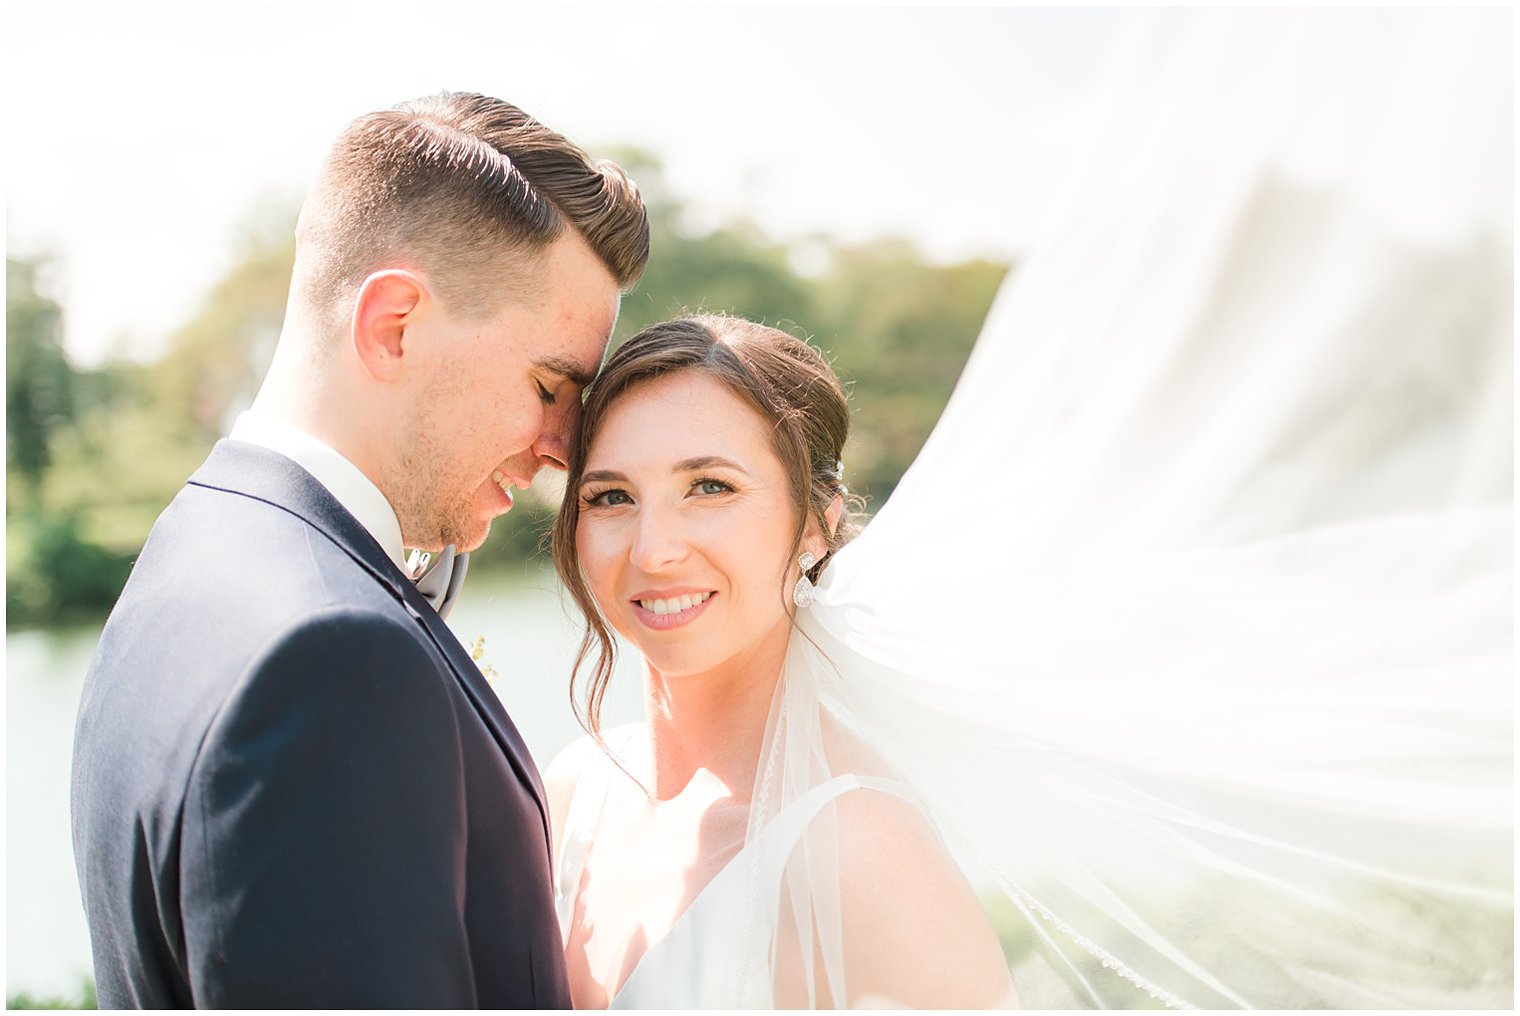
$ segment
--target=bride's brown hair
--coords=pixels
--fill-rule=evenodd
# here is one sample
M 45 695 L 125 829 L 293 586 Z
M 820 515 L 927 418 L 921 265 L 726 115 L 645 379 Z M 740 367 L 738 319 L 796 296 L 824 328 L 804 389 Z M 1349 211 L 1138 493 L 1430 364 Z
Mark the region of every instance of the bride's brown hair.
M 829 551 L 808 573 L 815 581 L 833 552 L 857 533 L 860 518 L 842 481 L 840 457 L 849 431 L 849 406 L 844 388 L 823 355 L 805 341 L 775 328 L 721 315 L 702 315 L 663 322 L 642 330 L 619 347 L 587 391 L 578 438 L 572 446 L 565 495 L 553 528 L 552 551 L 558 574 L 584 616 L 586 626 L 572 672 L 570 690 L 575 715 L 588 732 L 599 737 L 601 705 L 615 664 L 615 639 L 591 593 L 581 569 L 576 543 L 580 506 L 578 491 L 587 453 L 610 407 L 640 384 L 683 370 L 698 370 L 720 382 L 753 407 L 772 427 L 773 447 L 787 474 L 791 499 L 797 510 L 792 545 L 799 545 L 811 519 L 827 541 Z M 592 662 L 584 705 L 576 700 L 575 691 L 588 662 Z M 844 509 L 835 527 L 825 517 L 836 497 L 844 498 Z M 789 604 L 789 589 L 780 592 Z

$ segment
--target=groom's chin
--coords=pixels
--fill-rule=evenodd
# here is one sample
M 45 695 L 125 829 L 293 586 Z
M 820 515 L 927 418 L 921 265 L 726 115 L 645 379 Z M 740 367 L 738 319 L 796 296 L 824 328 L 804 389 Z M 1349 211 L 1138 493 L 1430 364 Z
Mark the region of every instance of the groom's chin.
M 407 542 L 405 546 L 439 553 L 452 544 L 459 553 L 473 552 L 485 542 L 489 534 L 493 516 L 475 511 L 464 511 L 451 516 L 437 518 L 431 529 L 433 535 L 428 544 Z
M 512 504 L 493 483 L 489 490 L 484 487 L 477 489 L 467 501 L 456 502 L 451 511 L 440 513 L 435 531 L 440 533 L 443 545 L 453 544 L 460 553 L 473 552 L 486 542 L 493 522 L 508 513 Z
M 497 509 L 492 513 L 478 514 L 467 520 L 461 520 L 462 524 L 457 527 L 452 541 L 460 553 L 472 552 L 480 548 L 488 539 L 493 522 L 507 513 L 505 509 Z
M 445 543 L 453 545 L 459 553 L 473 552 L 485 543 L 489 534 L 492 520 L 488 517 L 477 517 L 466 520 L 459 520 L 459 524 L 449 527 Z
M 456 549 L 461 553 L 468 553 L 476 551 L 485 543 L 489 533 L 489 524 L 487 524 L 483 531 L 478 536 L 459 541 L 456 545 Z

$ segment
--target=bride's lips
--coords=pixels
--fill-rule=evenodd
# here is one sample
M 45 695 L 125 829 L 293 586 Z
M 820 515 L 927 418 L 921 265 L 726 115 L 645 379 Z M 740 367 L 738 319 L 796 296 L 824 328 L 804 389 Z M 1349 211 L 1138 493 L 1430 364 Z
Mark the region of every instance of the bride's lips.
M 691 587 L 675 589 L 642 591 L 629 599 L 633 613 L 640 622 L 651 629 L 662 631 L 679 627 L 689 623 L 702 613 L 717 595 L 715 591 Z M 680 606 L 688 598 L 691 602 L 689 606 Z

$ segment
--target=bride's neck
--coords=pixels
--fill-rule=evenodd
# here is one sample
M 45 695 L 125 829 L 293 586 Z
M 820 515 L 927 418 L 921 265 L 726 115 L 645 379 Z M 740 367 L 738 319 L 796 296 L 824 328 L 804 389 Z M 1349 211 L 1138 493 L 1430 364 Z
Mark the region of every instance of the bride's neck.
M 749 800 L 772 702 L 783 666 L 791 625 L 785 621 L 757 647 L 736 654 L 722 665 L 704 673 L 675 676 L 665 675 L 645 664 L 645 709 L 652 751 L 652 794 L 658 802 L 677 797 L 701 770 L 710 774 L 726 787 L 730 796 L 742 801 Z

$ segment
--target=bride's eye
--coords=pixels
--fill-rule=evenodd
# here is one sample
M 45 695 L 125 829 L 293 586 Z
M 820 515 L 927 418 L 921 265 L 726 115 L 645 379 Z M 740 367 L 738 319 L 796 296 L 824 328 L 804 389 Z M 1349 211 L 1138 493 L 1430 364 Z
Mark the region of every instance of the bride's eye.
M 729 484 L 723 481 L 709 478 L 705 478 L 695 481 L 692 489 L 701 494 L 711 496 L 734 492 L 734 488 Z
M 624 491 L 615 487 L 602 490 L 591 490 L 581 494 L 581 503 L 584 508 L 621 506 L 632 503 L 632 498 Z

